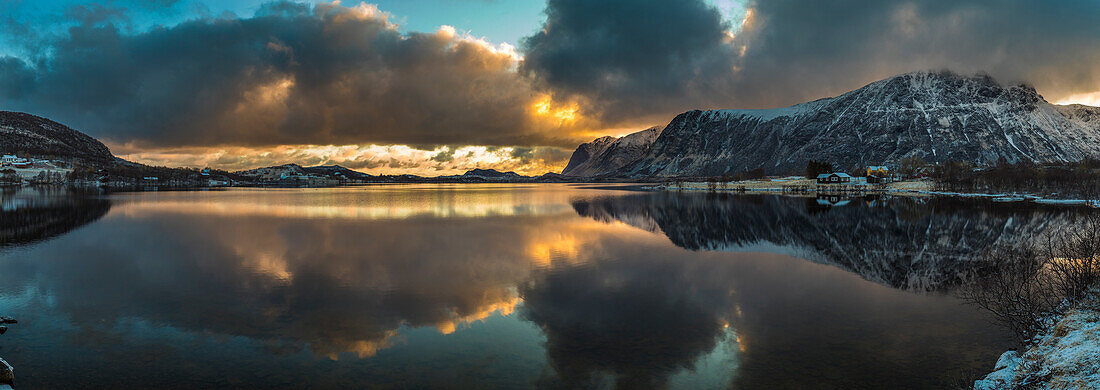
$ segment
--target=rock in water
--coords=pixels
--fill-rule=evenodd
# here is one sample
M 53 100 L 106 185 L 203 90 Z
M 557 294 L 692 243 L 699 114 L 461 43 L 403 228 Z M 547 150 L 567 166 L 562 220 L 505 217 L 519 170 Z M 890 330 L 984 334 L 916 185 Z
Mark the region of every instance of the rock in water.
M 0 357 L 0 389 L 2 389 L 6 386 L 14 386 L 14 375 L 12 366 L 5 361 Z

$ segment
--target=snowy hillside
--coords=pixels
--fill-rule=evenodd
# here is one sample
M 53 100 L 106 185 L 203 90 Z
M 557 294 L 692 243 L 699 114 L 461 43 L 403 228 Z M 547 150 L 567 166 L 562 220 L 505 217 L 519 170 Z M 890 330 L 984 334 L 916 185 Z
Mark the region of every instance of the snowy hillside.
M 1049 103 L 1029 86 L 1004 87 L 988 76 L 962 76 L 947 72 L 915 72 L 884 79 L 842 95 L 784 108 L 757 110 L 694 110 L 679 115 L 666 126 L 643 157 L 616 171 L 603 170 L 589 174 L 637 177 L 715 176 L 764 167 L 771 174 L 801 171 L 810 159 L 830 162 L 840 168 L 888 163 L 915 156 L 930 162 L 948 161 L 993 162 L 1003 158 L 1010 162 L 1025 160 L 1042 162 L 1079 160 L 1087 157 L 1100 158 L 1100 108 L 1076 105 L 1060 106 Z
M 580 145 L 571 157 L 562 174 L 567 176 L 586 177 L 599 176 L 610 172 L 614 172 L 626 165 L 636 161 L 647 153 L 650 147 L 661 133 L 661 127 L 654 127 L 617 138 L 611 137 L 601 137 L 591 142 Z

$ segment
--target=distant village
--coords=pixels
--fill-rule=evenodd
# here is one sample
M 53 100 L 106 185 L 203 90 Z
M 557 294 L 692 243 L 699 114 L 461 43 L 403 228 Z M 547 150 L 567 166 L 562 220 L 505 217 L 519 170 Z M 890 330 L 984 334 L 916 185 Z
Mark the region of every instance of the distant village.
M 5 154 L 0 156 L 0 184 L 41 183 L 61 183 L 67 179 L 67 175 L 71 170 L 67 162 L 60 160 L 33 158 L 25 158 L 14 155 Z

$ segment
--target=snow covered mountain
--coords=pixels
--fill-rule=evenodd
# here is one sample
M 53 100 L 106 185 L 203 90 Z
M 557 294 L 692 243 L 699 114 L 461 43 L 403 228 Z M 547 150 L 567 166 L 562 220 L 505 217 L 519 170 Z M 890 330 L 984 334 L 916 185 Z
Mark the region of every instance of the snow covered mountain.
M 271 182 L 309 176 L 337 180 L 367 180 L 375 178 L 375 176 L 353 170 L 337 165 L 304 167 L 294 163 L 277 166 L 265 167 L 242 171 L 234 172 L 236 174 L 256 180 L 264 182 Z
M 680 114 L 665 127 L 644 156 L 615 171 L 601 169 L 591 174 L 636 177 L 715 176 L 764 167 L 769 174 L 801 171 L 809 160 L 827 161 L 840 168 L 895 162 L 912 155 L 931 162 L 949 161 L 992 162 L 1003 158 L 1011 162 L 1026 160 L 1041 162 L 1080 160 L 1087 157 L 1100 158 L 1100 108 L 1079 105 L 1061 106 L 1049 103 L 1030 86 L 1004 87 L 988 76 L 963 76 L 948 72 L 915 72 L 884 79 L 839 96 L 777 109 L 691 111 Z
M 476 179 L 493 180 L 515 180 L 524 178 L 528 178 L 511 171 L 505 172 L 501 172 L 494 169 L 472 169 L 474 170 L 469 170 L 460 176 L 456 176 L 456 178 Z
M 635 162 L 646 154 L 653 143 L 661 133 L 661 128 L 657 126 L 617 138 L 608 136 L 599 138 L 591 142 L 582 144 L 577 149 L 572 155 L 562 174 L 567 176 L 584 177 L 591 177 L 617 171 L 626 165 Z

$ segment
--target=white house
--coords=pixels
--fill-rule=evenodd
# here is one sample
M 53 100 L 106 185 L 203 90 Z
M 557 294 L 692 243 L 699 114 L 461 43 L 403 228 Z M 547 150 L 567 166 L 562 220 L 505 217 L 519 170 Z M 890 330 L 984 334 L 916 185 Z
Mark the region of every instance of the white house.
M 852 181 L 852 177 L 846 173 L 840 172 L 833 172 L 835 173 L 820 174 L 816 177 L 818 184 L 834 184 L 849 183 Z

